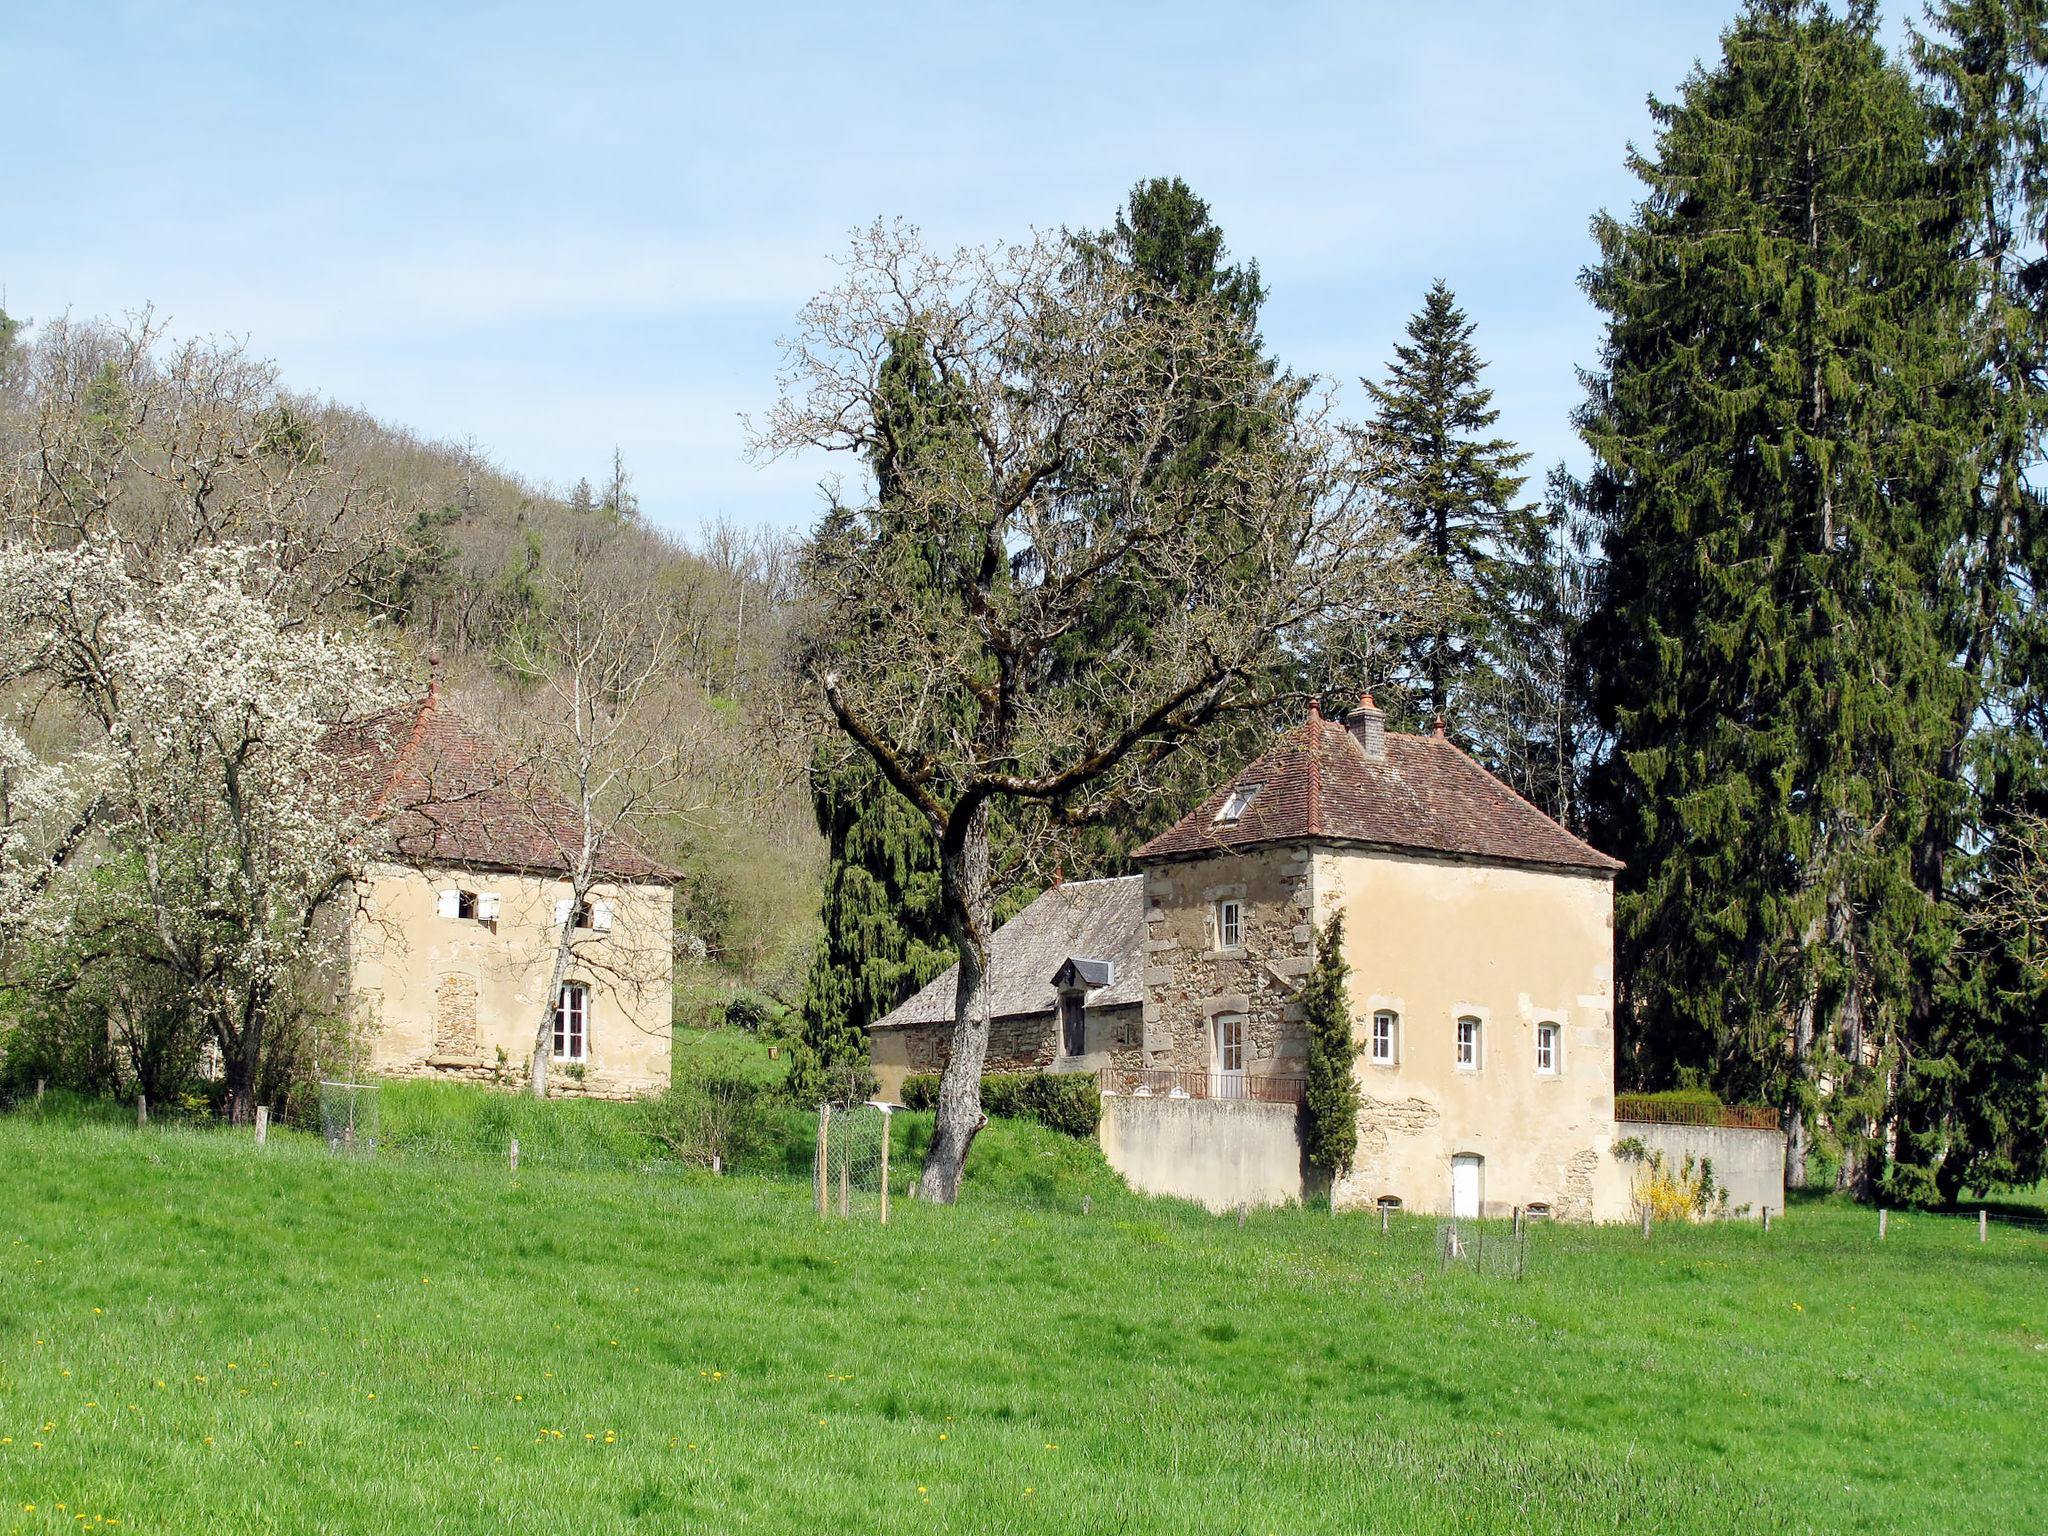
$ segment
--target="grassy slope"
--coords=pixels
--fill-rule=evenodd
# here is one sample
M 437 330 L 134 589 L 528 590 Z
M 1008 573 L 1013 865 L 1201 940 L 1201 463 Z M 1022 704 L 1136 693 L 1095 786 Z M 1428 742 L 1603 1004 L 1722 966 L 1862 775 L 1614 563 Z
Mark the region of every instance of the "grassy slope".
M 1982 1248 L 1963 1222 L 1904 1217 L 1880 1249 L 1865 1212 L 1804 1206 L 1765 1239 L 1752 1228 L 1539 1231 L 1534 1274 L 1520 1283 L 1436 1271 L 1432 1224 L 1274 1212 L 1237 1224 L 1121 1194 L 1083 1147 L 1019 1130 L 986 1138 L 982 1187 L 1038 1188 L 1044 1199 L 979 1197 L 950 1212 L 899 1202 L 893 1225 L 818 1223 L 802 1183 L 532 1172 L 428 1161 L 343 1162 L 287 1135 L 260 1156 L 240 1136 L 0 1120 L 0 1532 L 93 1528 L 101 1516 L 137 1531 L 1316 1531 L 1488 1529 L 2013 1530 L 2048 1524 L 2037 1437 L 2048 1390 L 2048 1240 L 2002 1229 Z

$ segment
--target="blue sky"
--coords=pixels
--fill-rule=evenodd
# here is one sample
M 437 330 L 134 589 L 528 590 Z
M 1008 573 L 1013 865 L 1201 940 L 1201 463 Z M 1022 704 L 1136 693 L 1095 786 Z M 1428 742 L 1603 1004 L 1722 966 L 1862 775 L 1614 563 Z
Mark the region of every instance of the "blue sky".
M 1342 381 L 1377 373 L 1429 281 L 1444 276 L 1476 320 L 1506 432 L 1533 452 L 1532 471 L 1576 452 L 1568 421 L 1598 330 L 1574 280 L 1591 253 L 1588 216 L 1632 200 L 1623 147 L 1648 137 L 1647 93 L 1672 94 L 1695 58 L 1711 54 L 1734 2 L 1417 5 L 1174 4 L 788 5 L 87 4 L 0 3 L 0 141 L 9 145 L 0 218 L 0 293 L 17 316 L 111 315 L 152 303 L 178 333 L 231 333 L 280 363 L 288 380 L 439 438 L 472 439 L 499 465 L 556 486 L 601 475 L 619 444 L 651 518 L 685 533 L 710 516 L 803 527 L 815 516 L 822 463 L 746 464 L 740 415 L 773 399 L 777 340 L 856 224 L 902 215 L 943 242 L 994 240 L 1038 226 L 1104 226 L 1137 178 L 1177 173 L 1208 199 L 1237 256 L 1257 258 L 1269 283 L 1266 337 L 1287 366 Z

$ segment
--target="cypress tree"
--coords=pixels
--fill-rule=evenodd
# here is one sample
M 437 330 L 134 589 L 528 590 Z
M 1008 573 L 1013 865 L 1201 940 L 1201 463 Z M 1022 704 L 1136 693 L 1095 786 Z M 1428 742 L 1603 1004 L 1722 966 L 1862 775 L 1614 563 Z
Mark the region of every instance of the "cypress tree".
M 1606 835 L 1630 865 L 1616 913 L 1624 962 L 1626 1071 L 1649 1082 L 1698 1065 L 1724 1093 L 1781 1102 L 1792 1141 L 1789 1177 L 1800 1182 L 1821 1079 L 1833 1084 L 1825 1115 L 1843 1141 L 1845 1181 L 1881 1136 L 1915 972 L 1930 938 L 1929 907 L 1914 878 L 1914 853 L 1939 799 L 1938 755 L 1958 702 L 1949 641 L 1957 597 L 1948 561 L 1959 527 L 1950 467 L 1967 456 L 1954 408 L 1957 270 L 1937 237 L 1922 110 L 1911 84 L 1877 44 L 1873 9 L 1859 0 L 1838 16 L 1810 0 L 1753 0 L 1723 37 L 1720 59 L 1689 76 L 1676 103 L 1654 102 L 1655 150 L 1630 156 L 1646 195 L 1629 217 L 1596 219 L 1600 258 L 1585 283 L 1608 322 L 1579 426 L 1597 461 L 1582 493 L 1603 534 L 1603 588 L 1584 634 L 1601 722 L 1615 737 L 1597 780 Z
M 1398 344 L 1384 384 L 1361 380 L 1376 409 L 1367 434 L 1378 457 L 1379 484 L 1441 588 L 1444 603 L 1433 625 L 1410 641 L 1386 692 L 1397 722 L 1412 727 L 1436 718 L 1498 770 L 1508 764 L 1526 727 L 1501 683 L 1515 674 L 1534 614 L 1544 599 L 1545 522 L 1534 504 L 1518 503 L 1527 456 L 1506 439 L 1487 435 L 1500 416 L 1480 378 L 1485 365 L 1472 340 L 1476 328 L 1443 280 L 1436 281 L 1408 325 L 1408 342 Z
M 2027 936 L 1983 919 L 1982 904 L 2030 857 L 2035 816 L 2048 808 L 2048 627 L 2033 596 L 2048 579 L 2048 516 L 2037 483 L 2048 411 L 2048 318 L 2043 313 L 2042 233 L 2048 222 L 2048 126 L 2040 103 L 2048 68 L 2048 17 L 2037 0 L 1949 0 L 1929 10 L 1930 31 L 1913 39 L 1913 55 L 1927 96 L 1941 209 L 1953 259 L 1971 284 L 1960 396 L 1969 415 L 1974 442 L 1961 543 L 1952 561 L 1966 587 L 1950 642 L 1961 680 L 1941 759 L 1942 799 L 1923 836 L 1918 876 L 1931 905 L 1949 918 L 1956 941 L 1933 985 L 1918 988 L 1905 1058 L 1891 1191 L 1895 1197 L 1955 1199 L 1964 1187 L 2033 1182 L 2048 1171 L 2048 980 L 2027 950 Z
M 1353 1069 L 1359 1046 L 1354 1040 L 1348 990 L 1349 968 L 1343 954 L 1343 914 L 1334 914 L 1318 938 L 1315 963 L 1300 993 L 1307 1034 L 1307 1066 L 1301 1134 L 1307 1164 L 1338 1178 L 1349 1170 L 1356 1152 L 1360 1095 Z

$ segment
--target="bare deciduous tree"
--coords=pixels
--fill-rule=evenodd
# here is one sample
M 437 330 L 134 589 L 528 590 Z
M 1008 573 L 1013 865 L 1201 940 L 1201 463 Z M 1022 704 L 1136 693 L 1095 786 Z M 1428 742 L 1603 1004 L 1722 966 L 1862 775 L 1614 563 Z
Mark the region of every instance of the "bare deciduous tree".
M 634 940 L 626 931 L 600 934 L 579 924 L 600 885 L 663 876 L 642 851 L 639 833 L 654 823 L 688 820 L 699 809 L 692 797 L 696 742 L 673 610 L 650 588 L 574 561 L 547 577 L 541 619 L 507 637 L 506 659 L 530 687 L 524 711 L 512 730 L 521 756 L 515 786 L 525 786 L 534 827 L 551 848 L 570 888 L 566 919 L 554 925 L 551 979 L 538 1013 L 529 1074 L 533 1096 L 546 1097 L 557 1001 L 572 966 L 603 974 L 614 987 L 643 988 L 670 974 L 672 935 L 666 930 Z M 565 799 L 570 815 L 554 814 Z
M 810 567 L 823 640 L 815 649 L 818 693 L 836 726 L 929 821 L 939 841 L 945 918 L 960 959 L 954 1031 L 922 1186 L 927 1198 L 952 1201 L 981 1116 L 979 1086 L 990 1031 L 987 973 L 992 920 L 989 814 L 995 800 L 1072 824 L 1100 816 L 1117 798 L 1146 792 L 1148 769 L 1224 713 L 1270 706 L 1311 640 L 1327 672 L 1353 642 L 1405 621 L 1420 600 L 1417 580 L 1325 395 L 1271 374 L 1243 320 L 1222 304 L 1150 305 L 1115 264 L 1077 262 L 1065 237 L 944 254 L 927 249 L 913 229 L 879 224 L 856 237 L 838 284 L 809 303 L 786 344 L 780 401 L 752 436 L 758 456 L 822 448 L 892 465 L 889 493 L 832 509 Z M 1195 407 L 1230 407 L 1271 429 L 1246 434 L 1199 483 L 1153 472 Z M 894 454 L 885 365 L 912 350 L 932 387 L 928 437 L 913 454 Z M 1080 668 L 1059 665 L 1062 643 L 1118 604 L 1142 605 L 1142 619 Z

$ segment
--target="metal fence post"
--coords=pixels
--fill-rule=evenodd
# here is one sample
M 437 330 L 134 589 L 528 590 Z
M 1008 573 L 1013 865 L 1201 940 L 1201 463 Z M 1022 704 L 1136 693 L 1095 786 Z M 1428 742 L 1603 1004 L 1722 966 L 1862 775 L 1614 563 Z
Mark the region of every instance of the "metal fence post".
M 890 1147 L 892 1110 L 882 1109 L 882 1136 L 880 1158 L 880 1225 L 887 1225 L 889 1217 L 890 1179 Z

